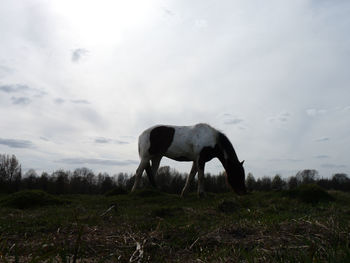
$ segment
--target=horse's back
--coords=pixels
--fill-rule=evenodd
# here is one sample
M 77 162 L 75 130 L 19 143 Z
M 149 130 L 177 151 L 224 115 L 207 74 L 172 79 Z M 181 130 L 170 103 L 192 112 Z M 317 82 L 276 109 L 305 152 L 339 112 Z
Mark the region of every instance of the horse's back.
M 197 124 L 192 126 L 155 125 L 145 130 L 139 137 L 139 152 L 141 159 L 142 157 L 151 156 L 157 154 L 161 154 L 167 157 L 177 160 L 195 160 L 199 153 L 203 147 L 214 147 L 216 143 L 217 130 L 206 124 Z
M 197 155 L 201 151 L 203 147 L 215 147 L 215 146 L 217 142 L 217 137 L 218 131 L 213 128 L 209 125 L 204 123 L 200 123 L 193 126 L 193 130 L 191 135 L 192 137 L 191 141 L 192 139 L 193 146 Z
M 174 131 L 173 127 L 169 125 L 155 125 L 143 131 L 140 135 L 138 139 L 138 141 L 139 153 L 140 157 L 146 157 L 144 156 L 152 155 L 152 152 L 163 151 L 170 145 L 173 139 Z

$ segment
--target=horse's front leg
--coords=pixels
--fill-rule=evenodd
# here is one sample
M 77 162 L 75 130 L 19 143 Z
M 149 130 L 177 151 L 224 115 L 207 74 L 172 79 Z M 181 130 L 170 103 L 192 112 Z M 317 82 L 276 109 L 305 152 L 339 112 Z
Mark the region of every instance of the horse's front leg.
M 181 197 L 184 197 L 187 193 L 188 192 L 190 183 L 193 179 L 197 172 L 197 166 L 196 162 L 193 162 L 193 163 L 190 173 L 187 178 L 186 182 L 181 194 Z

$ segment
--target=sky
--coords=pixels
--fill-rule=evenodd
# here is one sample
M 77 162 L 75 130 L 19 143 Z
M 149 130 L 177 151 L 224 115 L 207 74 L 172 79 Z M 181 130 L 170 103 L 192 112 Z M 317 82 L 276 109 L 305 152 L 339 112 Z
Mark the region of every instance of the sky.
M 329 177 L 338 172 L 350 174 L 350 15 L 350 1 L 301 0 L 289 1 L 269 0 L 265 1 L 155 0 L 146 1 L 78 0 L 1 0 L 0 8 L 0 154 L 16 155 L 24 172 L 34 168 L 38 173 L 87 167 L 95 172 L 120 173 L 134 173 L 138 165 L 137 138 L 143 130 L 156 124 L 189 125 L 207 123 L 225 133 L 232 143 L 240 160 L 245 160 L 244 169 L 256 177 L 280 175 L 288 177 L 303 169 L 316 169 L 322 177 Z M 168 165 L 182 172 L 189 172 L 192 164 L 163 159 L 161 165 Z M 205 172 L 218 173 L 224 170 L 216 159 L 207 164 Z

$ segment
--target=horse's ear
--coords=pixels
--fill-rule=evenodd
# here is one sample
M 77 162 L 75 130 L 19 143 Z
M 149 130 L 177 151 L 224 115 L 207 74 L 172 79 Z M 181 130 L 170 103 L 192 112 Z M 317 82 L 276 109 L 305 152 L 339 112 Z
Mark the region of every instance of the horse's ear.
M 243 165 L 245 160 L 244 159 L 241 163 L 242 167 Z

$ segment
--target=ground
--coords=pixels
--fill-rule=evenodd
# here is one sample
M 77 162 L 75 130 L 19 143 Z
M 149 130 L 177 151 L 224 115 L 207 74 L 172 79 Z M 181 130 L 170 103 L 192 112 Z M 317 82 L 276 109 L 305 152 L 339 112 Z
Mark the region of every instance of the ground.
M 330 192 L 335 201 L 307 203 L 279 192 L 256 192 L 243 196 L 237 196 L 233 193 L 209 194 L 203 198 L 198 198 L 194 193 L 185 198 L 150 190 L 142 190 L 133 194 L 113 196 L 92 196 L 82 195 L 60 196 L 64 203 L 42 206 L 26 209 L 18 209 L 0 205 L 0 262 L 350 262 L 350 194 L 339 192 Z

